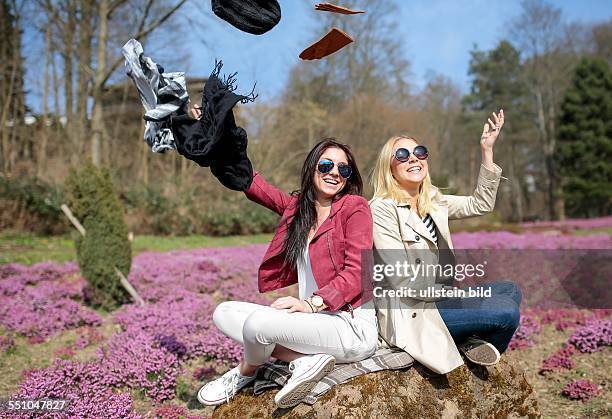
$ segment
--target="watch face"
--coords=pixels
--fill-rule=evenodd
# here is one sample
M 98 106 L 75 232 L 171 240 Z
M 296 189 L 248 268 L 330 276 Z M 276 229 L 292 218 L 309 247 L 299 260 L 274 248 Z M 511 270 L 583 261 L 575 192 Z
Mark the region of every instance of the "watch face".
M 323 305 L 323 301 L 322 297 L 318 296 L 319 295 L 316 295 L 312 296 L 312 301 L 315 306 L 321 306 Z

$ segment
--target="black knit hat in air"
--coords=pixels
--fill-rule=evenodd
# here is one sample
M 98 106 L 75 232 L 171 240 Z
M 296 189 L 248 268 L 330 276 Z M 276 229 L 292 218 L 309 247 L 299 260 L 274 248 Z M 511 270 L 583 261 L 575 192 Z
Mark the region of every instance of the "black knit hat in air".
M 211 0 L 212 9 L 215 15 L 226 21 L 235 27 L 242 31 L 253 34 L 258 35 L 265 33 L 273 28 L 281 20 L 281 9 L 277 0 Z

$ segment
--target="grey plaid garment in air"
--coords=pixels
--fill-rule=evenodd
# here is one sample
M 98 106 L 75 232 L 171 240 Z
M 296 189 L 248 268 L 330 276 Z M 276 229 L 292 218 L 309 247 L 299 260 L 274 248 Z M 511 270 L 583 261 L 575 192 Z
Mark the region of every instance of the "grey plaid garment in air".
M 406 352 L 398 348 L 382 348 L 377 350 L 373 356 L 357 362 L 345 364 L 337 364 L 333 370 L 317 384 L 303 400 L 307 404 L 311 405 L 315 403 L 317 399 L 329 391 L 333 386 L 344 383 L 360 375 L 383 370 L 394 370 L 406 368 L 413 365 L 414 359 Z M 254 385 L 254 394 L 258 395 L 270 388 L 284 386 L 292 374 L 289 370 L 288 363 L 281 361 L 277 361 L 273 363 L 268 362 L 259 369 Z
M 189 98 L 187 91 L 184 72 L 177 72 L 165 73 L 164 69 L 144 54 L 142 45 L 136 39 L 131 39 L 121 48 L 124 56 L 127 75 L 132 79 L 139 93 L 145 112 L 145 126 L 144 139 L 154 152 L 163 152 L 176 148 L 174 137 L 169 125 L 169 116 L 187 114 Z

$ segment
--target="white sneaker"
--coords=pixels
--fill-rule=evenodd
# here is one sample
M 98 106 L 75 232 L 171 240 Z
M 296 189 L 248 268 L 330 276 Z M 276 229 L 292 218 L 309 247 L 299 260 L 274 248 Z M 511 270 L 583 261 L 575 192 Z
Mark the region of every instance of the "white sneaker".
M 293 361 L 289 365 L 289 370 L 293 372 L 291 376 L 284 387 L 276 394 L 274 399 L 277 406 L 283 408 L 292 407 L 300 403 L 303 399 L 318 382 L 330 372 L 331 372 L 335 365 L 335 357 L 325 354 L 316 354 L 303 356 Z
M 198 391 L 197 398 L 203 405 L 216 406 L 228 401 L 239 391 L 254 380 L 256 376 L 256 373 L 252 376 L 243 376 L 240 374 L 239 367 L 235 367 L 217 379 L 210 382 L 205 385 Z

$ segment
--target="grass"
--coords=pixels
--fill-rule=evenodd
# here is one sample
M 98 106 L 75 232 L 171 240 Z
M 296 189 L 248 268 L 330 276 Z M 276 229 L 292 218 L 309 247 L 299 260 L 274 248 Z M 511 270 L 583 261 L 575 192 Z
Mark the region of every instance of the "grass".
M 612 235 L 612 227 L 601 227 L 603 228 L 585 229 L 577 229 L 572 232 L 572 234 L 580 236 L 584 236 L 594 234 L 607 234 Z
M 0 233 L 0 264 L 12 263 L 31 264 L 49 260 L 59 262 L 64 262 L 76 259 L 73 241 L 70 235 L 41 237 L 29 234 L 9 233 Z M 194 235 L 184 237 L 143 235 L 134 237 L 133 247 L 134 255 L 146 251 L 154 251 L 163 252 L 172 250 L 189 249 L 208 247 L 237 246 L 257 243 L 262 244 L 271 242 L 272 234 L 259 234 L 257 235 L 217 237 Z M 491 225 L 486 228 L 482 226 L 471 228 L 467 226 L 460 228 L 454 228 L 453 231 L 511 231 L 517 233 L 533 230 L 524 229 L 512 224 L 501 224 L 497 225 Z M 577 229 L 564 232 L 571 235 L 582 236 L 596 234 L 612 234 L 612 227 L 590 229 Z
M 76 259 L 73 239 L 69 235 L 42 237 L 26 234 L 20 234 L 0 233 L 0 264 L 13 263 L 18 263 L 27 265 L 49 260 L 59 262 L 64 262 Z M 135 236 L 133 244 L 134 255 L 147 251 L 154 251 L 163 252 L 173 250 L 209 247 L 238 246 L 259 243 L 269 243 L 273 235 L 269 234 L 257 234 L 259 235 L 215 237 L 197 235 L 193 235 L 185 237 L 165 236 Z

